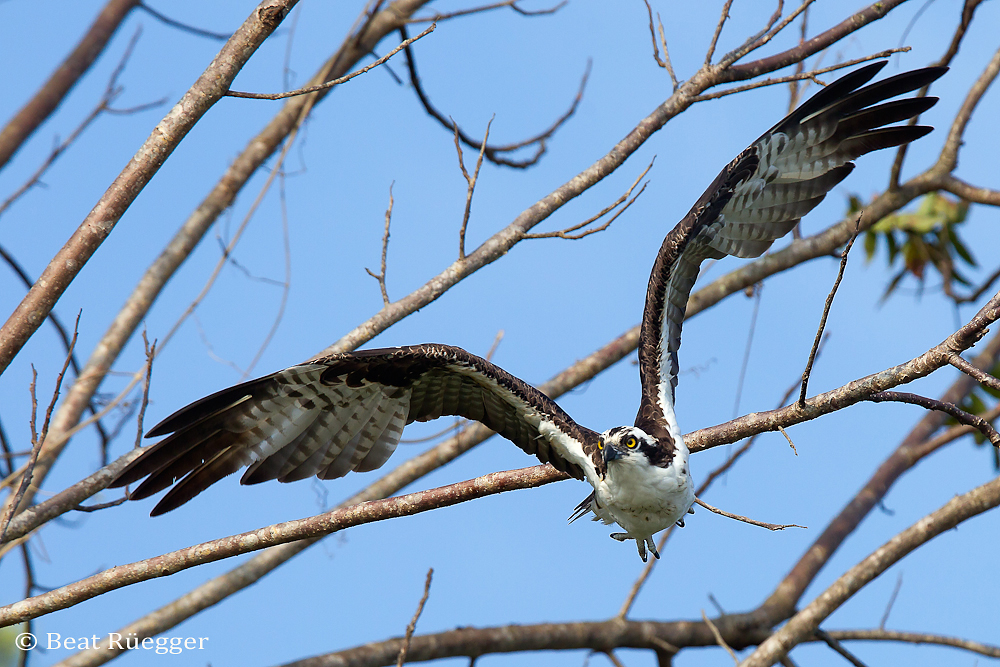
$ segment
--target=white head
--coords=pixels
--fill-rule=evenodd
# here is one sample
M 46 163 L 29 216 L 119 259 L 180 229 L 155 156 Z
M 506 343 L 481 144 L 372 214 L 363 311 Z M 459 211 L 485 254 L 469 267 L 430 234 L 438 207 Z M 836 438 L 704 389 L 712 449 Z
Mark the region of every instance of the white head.
M 604 432 L 599 439 L 598 446 L 606 463 L 616 462 L 620 463 L 624 462 L 639 463 L 642 459 L 646 464 L 660 452 L 660 447 L 656 439 L 649 435 L 640 428 L 632 426 L 615 427 Z

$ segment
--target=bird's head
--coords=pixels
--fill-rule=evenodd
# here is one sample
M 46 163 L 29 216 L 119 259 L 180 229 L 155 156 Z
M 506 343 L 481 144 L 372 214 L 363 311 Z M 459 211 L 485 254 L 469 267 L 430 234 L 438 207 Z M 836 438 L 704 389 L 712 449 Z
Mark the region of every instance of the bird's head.
M 633 427 L 615 427 L 604 432 L 597 443 L 606 464 L 615 461 L 621 462 L 629 461 L 636 457 L 635 462 L 644 459 L 648 459 L 649 454 L 657 449 L 658 444 L 655 438 L 649 435 L 640 428 L 632 426 Z

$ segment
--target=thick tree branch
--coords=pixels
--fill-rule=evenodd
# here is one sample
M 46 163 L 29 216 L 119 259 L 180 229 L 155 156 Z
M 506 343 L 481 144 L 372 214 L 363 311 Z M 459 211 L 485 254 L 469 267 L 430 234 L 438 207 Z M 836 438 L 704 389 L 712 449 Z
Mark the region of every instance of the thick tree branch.
M 964 435 L 966 427 L 950 428 L 945 437 L 931 437 L 945 423 L 946 415 L 940 412 L 928 412 L 903 440 L 897 448 L 878 468 L 862 488 L 828 525 L 758 610 L 765 617 L 773 619 L 788 618 L 794 611 L 802 595 L 821 569 L 836 552 L 840 546 L 874 507 L 878 505 L 898 479 L 924 457 L 953 440 L 955 436 Z M 958 403 L 975 385 L 975 381 L 967 375 L 962 375 L 939 397 L 942 402 Z M 995 334 L 983 350 L 972 362 L 978 368 L 991 368 L 1000 356 L 1000 335 Z
M 729 82 L 749 79 L 794 64 L 827 48 L 872 22 L 882 18 L 907 0 L 889 0 L 885 2 L 877 2 L 847 18 L 837 25 L 795 47 L 769 57 L 729 67 L 724 76 L 725 82 Z
M 280 523 L 257 530 L 207 542 L 142 561 L 115 567 L 77 582 L 34 597 L 0 608 L 0 627 L 17 623 L 69 607 L 109 591 L 150 579 L 169 575 L 199 565 L 289 542 L 326 535 L 369 522 L 410 515 L 516 489 L 531 488 L 567 477 L 563 472 L 554 480 L 541 466 L 494 473 L 459 483 L 388 499 L 368 502 L 305 519 Z
M 723 424 L 694 432 L 684 437 L 692 453 L 723 444 L 728 444 L 762 431 L 775 430 L 818 417 L 868 399 L 874 394 L 928 375 L 949 363 L 949 355 L 969 349 L 984 336 L 988 326 L 1000 318 L 1000 293 L 992 298 L 966 325 L 927 352 L 907 362 L 851 382 L 837 389 L 820 394 L 806 401 L 804 408 L 796 404 L 775 410 L 747 415 Z
M 1000 505 L 1000 477 L 995 479 L 953 499 L 941 508 L 922 519 L 894 537 L 881 547 L 849 570 L 773 635 L 763 642 L 753 654 L 741 663 L 741 667 L 763 667 L 771 665 L 792 648 L 812 635 L 821 622 L 855 593 L 892 565 L 923 544 L 968 519 Z

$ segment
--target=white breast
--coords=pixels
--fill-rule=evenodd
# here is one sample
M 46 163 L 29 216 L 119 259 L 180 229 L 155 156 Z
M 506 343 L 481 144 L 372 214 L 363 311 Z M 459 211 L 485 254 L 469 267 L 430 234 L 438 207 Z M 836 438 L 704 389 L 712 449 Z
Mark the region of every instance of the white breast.
M 633 537 L 647 537 L 674 524 L 684 515 L 694 502 L 694 490 L 686 456 L 677 456 L 669 467 L 663 468 L 652 466 L 642 455 L 632 455 L 609 464 L 606 480 L 607 497 L 605 505 L 607 510 L 622 527 Z

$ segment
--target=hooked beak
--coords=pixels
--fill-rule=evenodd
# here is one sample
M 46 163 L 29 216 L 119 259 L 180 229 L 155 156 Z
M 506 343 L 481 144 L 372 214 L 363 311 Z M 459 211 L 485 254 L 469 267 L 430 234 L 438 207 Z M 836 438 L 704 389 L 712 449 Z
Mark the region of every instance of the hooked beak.
M 616 448 L 606 444 L 602 451 L 602 453 L 605 463 L 610 461 L 617 460 L 622 458 L 621 454 Z

